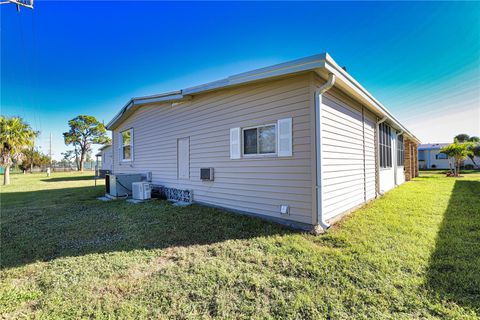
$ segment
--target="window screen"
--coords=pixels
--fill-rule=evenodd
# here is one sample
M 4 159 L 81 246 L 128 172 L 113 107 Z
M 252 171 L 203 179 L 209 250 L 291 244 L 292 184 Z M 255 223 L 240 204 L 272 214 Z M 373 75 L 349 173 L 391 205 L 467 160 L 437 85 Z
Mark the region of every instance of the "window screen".
M 384 123 L 379 124 L 379 140 L 380 162 L 380 168 L 388 168 L 392 167 L 392 153 L 391 132 L 391 128 Z
M 276 151 L 276 125 L 269 125 L 265 126 L 261 126 L 253 128 L 243 129 L 243 152 L 245 155 L 264 154 L 274 154 Z
M 121 133 L 122 135 L 122 159 L 125 160 L 131 160 L 131 130 L 126 130 Z
M 397 165 L 399 166 L 403 166 L 404 164 L 404 148 L 403 135 L 399 135 L 397 138 Z

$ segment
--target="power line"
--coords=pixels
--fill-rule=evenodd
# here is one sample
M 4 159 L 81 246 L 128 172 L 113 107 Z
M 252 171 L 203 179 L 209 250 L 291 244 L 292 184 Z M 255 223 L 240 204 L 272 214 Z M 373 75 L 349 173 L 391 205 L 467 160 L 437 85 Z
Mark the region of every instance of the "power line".
M 31 35 L 32 33 L 32 65 L 33 73 L 32 71 L 33 81 L 33 90 L 31 90 L 34 102 L 34 108 L 35 112 L 38 117 L 38 119 L 39 131 L 42 131 L 41 118 L 40 114 L 42 114 L 38 112 L 38 102 L 36 93 L 39 87 L 38 74 L 38 65 L 37 61 L 38 57 L 38 52 L 36 32 L 35 19 L 35 14 L 32 10 L 31 16 L 32 14 L 31 24 L 32 30 Z
M 52 133 L 50 132 L 49 150 L 50 166 L 52 165 Z
M 21 20 L 21 15 L 17 15 L 18 17 L 18 21 L 20 37 L 20 54 L 21 54 L 20 58 L 20 62 L 22 61 L 22 57 L 24 54 L 25 48 L 23 32 L 23 28 Z M 16 96 L 18 96 L 18 101 L 20 102 L 20 106 L 22 110 L 22 116 L 24 117 L 26 116 L 26 112 L 22 93 Z M 19 78 L 23 81 L 25 77 L 20 76 Z M 24 68 L 19 68 L 19 70 L 24 70 Z

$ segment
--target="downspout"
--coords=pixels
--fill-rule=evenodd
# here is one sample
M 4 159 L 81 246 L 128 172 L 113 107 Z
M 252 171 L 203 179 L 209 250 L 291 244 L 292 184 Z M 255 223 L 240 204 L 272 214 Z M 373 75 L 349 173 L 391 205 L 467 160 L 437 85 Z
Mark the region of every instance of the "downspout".
M 398 186 L 398 177 L 397 179 L 398 171 L 398 140 L 399 136 L 403 134 L 404 131 L 402 129 L 400 132 L 396 133 L 395 137 L 394 152 L 394 156 L 395 154 L 393 161 L 394 159 L 394 178 L 395 186 Z
M 316 183 L 315 187 L 316 191 L 317 222 L 317 223 L 323 230 L 327 230 L 330 226 L 325 220 L 323 215 L 322 182 L 321 147 L 321 131 L 320 127 L 321 121 L 321 109 L 322 95 L 334 86 L 336 78 L 334 74 L 330 73 L 327 82 L 317 89 L 315 91 L 314 102 L 315 100 L 315 130 L 316 134 L 315 138 L 316 152 Z
M 387 120 L 389 118 L 386 116 L 376 122 L 377 140 L 376 144 L 377 150 L 376 155 L 377 159 L 376 164 L 376 171 L 377 173 L 375 179 L 376 177 L 376 190 L 377 196 L 382 195 L 384 194 L 380 192 L 380 152 L 379 137 L 380 139 L 379 125 Z

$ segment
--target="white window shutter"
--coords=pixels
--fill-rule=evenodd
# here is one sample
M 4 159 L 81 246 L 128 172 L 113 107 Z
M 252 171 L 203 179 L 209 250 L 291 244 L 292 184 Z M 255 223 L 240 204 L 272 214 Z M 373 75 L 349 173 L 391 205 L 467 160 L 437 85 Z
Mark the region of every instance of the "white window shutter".
M 278 156 L 281 157 L 287 157 L 292 156 L 293 152 L 292 139 L 292 118 L 282 119 L 278 120 L 278 136 L 277 134 Z
M 130 130 L 130 159 L 133 163 L 134 159 L 134 132 L 133 128 L 131 129 Z
M 123 160 L 123 140 L 121 131 L 118 135 L 118 156 L 119 161 Z
M 240 134 L 241 131 L 240 128 L 231 128 L 230 131 L 230 158 L 233 159 L 240 159 L 241 155 Z

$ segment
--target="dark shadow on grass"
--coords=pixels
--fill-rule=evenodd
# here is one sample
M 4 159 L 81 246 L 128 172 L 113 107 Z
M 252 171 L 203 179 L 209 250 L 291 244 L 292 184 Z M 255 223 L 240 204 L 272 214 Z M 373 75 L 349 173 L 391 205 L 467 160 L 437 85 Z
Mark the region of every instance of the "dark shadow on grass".
M 121 200 L 104 202 L 95 199 L 104 193 L 103 187 L 82 187 L 2 194 L 1 253 L 0 268 L 7 268 L 20 266 L 37 261 L 48 261 L 61 257 L 87 255 L 85 254 L 144 249 L 158 249 L 178 246 L 203 245 L 235 239 L 246 239 L 256 237 L 284 234 L 293 232 L 278 225 L 255 218 L 240 215 L 198 205 L 186 207 L 177 207 L 164 200 L 155 200 L 140 204 L 131 204 Z
M 84 175 L 86 176 L 80 175 L 76 176 L 58 177 L 54 177 L 43 179 L 40 181 L 47 182 L 54 182 L 73 181 L 90 180 L 94 180 L 94 176 L 90 175 Z
M 436 248 L 431 257 L 428 273 L 427 282 L 428 288 L 437 296 L 465 307 L 470 307 L 480 314 L 480 181 L 456 180 L 453 190 L 436 242 Z

